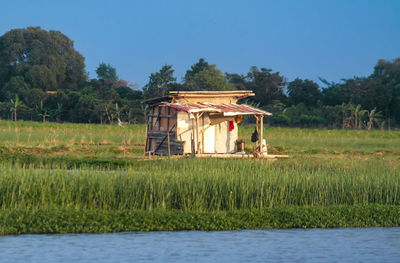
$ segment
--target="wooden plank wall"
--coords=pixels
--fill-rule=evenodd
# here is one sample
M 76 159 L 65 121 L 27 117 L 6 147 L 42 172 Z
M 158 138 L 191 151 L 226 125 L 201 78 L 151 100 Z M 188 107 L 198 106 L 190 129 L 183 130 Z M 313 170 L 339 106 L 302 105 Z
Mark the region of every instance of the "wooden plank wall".
M 177 140 L 177 114 L 176 110 L 166 106 L 155 105 L 155 106 L 150 107 L 147 123 L 148 127 L 147 131 L 146 150 L 146 154 L 150 153 L 160 155 L 166 155 L 170 154 L 173 155 L 179 154 L 183 154 L 183 142 Z

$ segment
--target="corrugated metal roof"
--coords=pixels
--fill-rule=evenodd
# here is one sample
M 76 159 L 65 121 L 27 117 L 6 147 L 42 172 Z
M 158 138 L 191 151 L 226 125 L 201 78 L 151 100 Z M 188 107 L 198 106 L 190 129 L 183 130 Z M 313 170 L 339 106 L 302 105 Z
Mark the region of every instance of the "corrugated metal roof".
M 204 112 L 214 112 L 219 113 L 217 112 L 223 113 L 224 116 L 249 115 L 265 115 L 270 116 L 273 114 L 245 104 L 238 104 L 234 103 L 228 104 L 203 103 L 190 103 L 186 104 L 176 103 L 162 103 L 173 108 L 178 111 L 184 111 L 189 113 Z

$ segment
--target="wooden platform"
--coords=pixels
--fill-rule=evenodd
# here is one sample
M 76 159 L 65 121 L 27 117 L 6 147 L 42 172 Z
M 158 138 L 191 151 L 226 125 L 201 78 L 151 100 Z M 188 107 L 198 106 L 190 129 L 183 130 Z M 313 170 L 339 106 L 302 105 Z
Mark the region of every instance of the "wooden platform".
M 244 159 L 249 158 L 271 159 L 286 158 L 288 158 L 288 155 L 277 155 L 265 154 L 261 154 L 256 156 L 253 154 L 196 154 L 195 157 L 204 158 L 240 158 Z
M 261 155 L 247 154 L 209 154 L 206 153 L 202 154 L 198 154 L 194 155 L 194 157 L 203 158 L 213 158 L 230 159 L 228 158 L 237 159 L 263 159 L 276 160 L 282 158 L 287 158 L 290 156 L 286 155 L 279 155 L 265 154 Z M 191 156 L 192 155 L 170 155 L 172 156 L 164 155 L 154 155 L 148 156 L 150 155 L 143 156 L 145 155 L 139 155 L 141 156 L 137 156 L 137 158 L 143 158 L 146 160 L 157 160 L 169 158 L 179 158 Z

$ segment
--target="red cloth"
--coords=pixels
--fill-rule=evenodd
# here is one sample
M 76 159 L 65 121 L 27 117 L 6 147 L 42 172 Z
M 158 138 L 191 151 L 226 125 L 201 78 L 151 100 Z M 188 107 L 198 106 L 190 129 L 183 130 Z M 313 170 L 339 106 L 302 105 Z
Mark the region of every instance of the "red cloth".
M 230 131 L 234 130 L 234 121 L 229 121 L 229 131 L 232 132 Z

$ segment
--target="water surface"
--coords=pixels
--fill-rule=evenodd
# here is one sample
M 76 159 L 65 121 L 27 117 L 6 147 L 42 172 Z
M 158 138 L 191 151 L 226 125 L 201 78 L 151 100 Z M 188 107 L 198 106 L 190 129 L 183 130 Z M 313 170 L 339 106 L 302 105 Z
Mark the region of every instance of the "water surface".
M 170 232 L 137 232 L 106 234 L 80 234 L 0 236 L 0 262 L 134 262 L 400 262 L 400 228 L 345 228 L 347 229 L 269 230 L 251 230 L 212 232 L 194 231 Z

